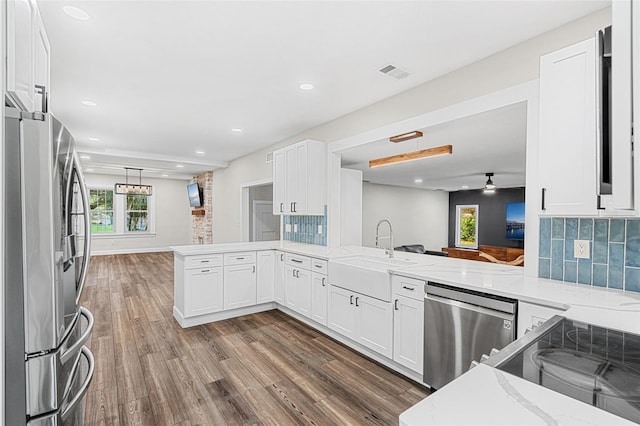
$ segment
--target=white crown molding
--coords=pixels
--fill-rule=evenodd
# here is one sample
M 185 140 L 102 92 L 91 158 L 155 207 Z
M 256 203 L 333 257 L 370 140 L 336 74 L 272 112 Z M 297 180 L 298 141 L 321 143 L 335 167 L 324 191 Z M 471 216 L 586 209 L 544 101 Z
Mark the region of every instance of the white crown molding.
M 85 146 L 78 146 L 77 150 L 79 153 L 86 154 L 102 155 L 123 158 L 145 160 L 168 162 L 173 164 L 178 163 L 209 167 L 213 169 L 218 168 L 226 168 L 230 164 L 226 161 L 199 161 L 187 158 L 178 157 L 149 153 L 133 151 L 114 150 L 89 148 Z

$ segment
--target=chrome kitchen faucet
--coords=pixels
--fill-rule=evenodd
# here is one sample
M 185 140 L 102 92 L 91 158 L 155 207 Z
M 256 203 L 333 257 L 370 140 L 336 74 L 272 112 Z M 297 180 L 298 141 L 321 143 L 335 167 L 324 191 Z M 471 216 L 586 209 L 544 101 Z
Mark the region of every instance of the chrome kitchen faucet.
M 376 227 L 376 246 L 378 249 L 379 245 L 379 231 L 380 225 L 384 222 L 388 223 L 389 229 L 389 235 L 386 237 L 381 237 L 384 238 L 388 238 L 389 240 L 389 249 L 385 251 L 385 254 L 389 255 L 389 259 L 394 257 L 393 241 L 393 233 L 392 226 L 390 221 L 386 219 L 384 219 L 379 221 Z

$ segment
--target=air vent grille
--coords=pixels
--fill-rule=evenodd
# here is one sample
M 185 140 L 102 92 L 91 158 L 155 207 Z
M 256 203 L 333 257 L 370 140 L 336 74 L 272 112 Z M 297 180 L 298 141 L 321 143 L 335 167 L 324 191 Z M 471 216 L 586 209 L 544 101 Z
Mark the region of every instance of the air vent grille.
M 379 68 L 379 72 L 390 77 L 392 77 L 399 80 L 405 78 L 409 76 L 409 73 L 406 71 L 393 65 L 389 64 L 380 69 Z
M 271 163 L 273 160 L 273 152 L 271 152 L 266 154 L 266 163 Z

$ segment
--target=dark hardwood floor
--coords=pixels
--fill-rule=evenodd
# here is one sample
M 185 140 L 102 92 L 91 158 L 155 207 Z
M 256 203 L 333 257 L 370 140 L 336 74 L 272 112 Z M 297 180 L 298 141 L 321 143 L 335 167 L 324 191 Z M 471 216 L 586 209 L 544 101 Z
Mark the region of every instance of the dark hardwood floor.
M 173 253 L 142 254 L 92 257 L 81 303 L 94 313 L 95 325 L 89 344 L 96 361 L 96 370 L 85 401 L 85 425 L 134 424 L 151 425 L 294 424 L 377 424 L 384 425 L 397 424 L 400 413 L 426 396 L 427 390 L 364 357 L 298 321 L 276 310 L 184 329 L 172 318 L 173 294 Z

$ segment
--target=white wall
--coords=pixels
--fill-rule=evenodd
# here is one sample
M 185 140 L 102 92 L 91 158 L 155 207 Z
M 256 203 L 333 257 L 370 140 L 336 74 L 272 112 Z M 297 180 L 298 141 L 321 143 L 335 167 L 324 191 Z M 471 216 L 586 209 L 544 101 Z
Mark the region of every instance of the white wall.
M 119 236 L 109 237 L 94 235 L 92 239 L 92 253 L 96 254 L 105 253 L 124 253 L 163 250 L 173 245 L 183 245 L 191 243 L 191 216 L 186 187 L 189 182 L 185 180 L 143 178 L 143 183 L 153 185 L 153 193 L 151 202 L 155 203 L 155 232 L 148 236 Z M 124 183 L 124 176 L 89 174 L 85 176 L 88 187 L 112 187 L 117 182 Z
M 273 150 L 307 138 L 327 142 L 331 142 L 402 120 L 410 118 L 470 99 L 539 78 L 539 56 L 593 36 L 596 30 L 611 24 L 610 8 L 578 20 L 474 63 L 427 83 L 344 116 L 231 162 L 228 168 L 214 171 L 214 210 L 213 227 L 214 243 L 240 241 L 242 236 L 240 223 L 241 193 L 240 187 L 242 183 L 264 179 L 271 176 L 271 164 L 265 163 L 265 155 Z
M 377 223 L 383 219 L 388 219 L 393 226 L 394 246 L 414 244 L 423 244 L 425 249 L 440 251 L 442 247 L 447 247 L 448 230 L 449 196 L 448 192 L 400 187 L 395 186 L 364 183 L 362 199 L 362 246 L 375 247 L 375 232 Z M 382 225 L 380 235 L 388 235 L 387 225 Z M 382 240 L 381 245 L 386 248 L 388 244 L 387 240 Z

